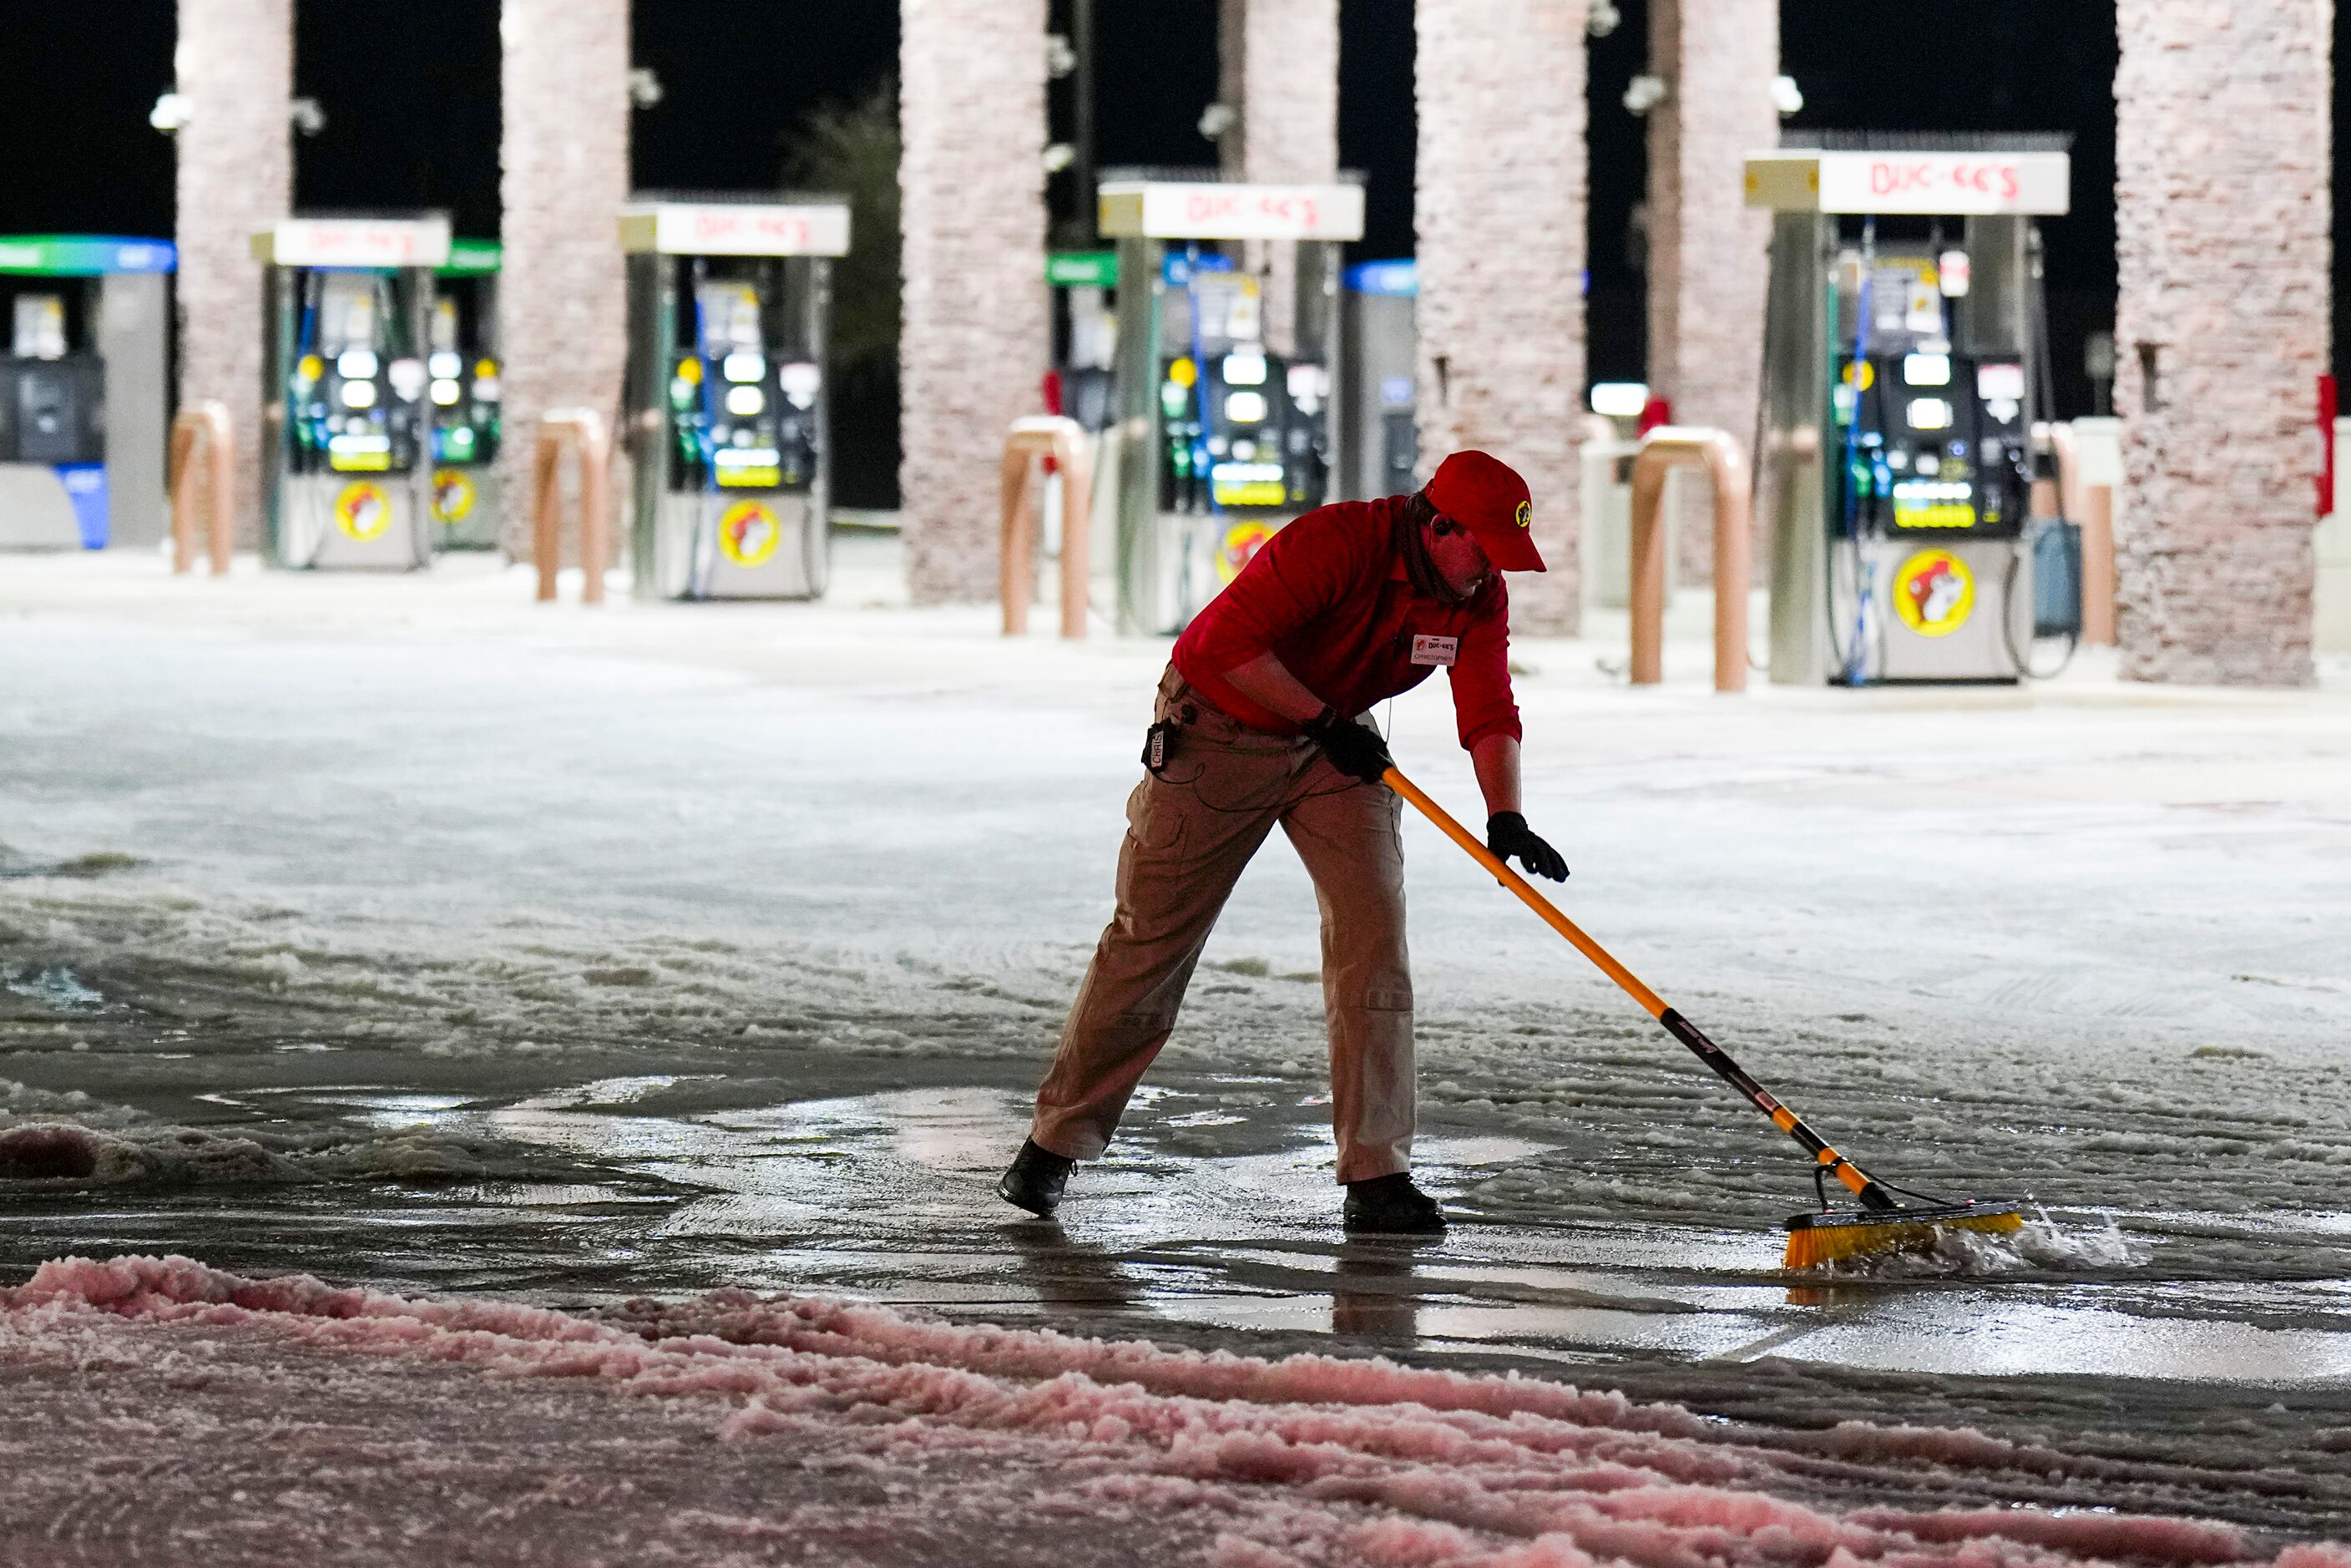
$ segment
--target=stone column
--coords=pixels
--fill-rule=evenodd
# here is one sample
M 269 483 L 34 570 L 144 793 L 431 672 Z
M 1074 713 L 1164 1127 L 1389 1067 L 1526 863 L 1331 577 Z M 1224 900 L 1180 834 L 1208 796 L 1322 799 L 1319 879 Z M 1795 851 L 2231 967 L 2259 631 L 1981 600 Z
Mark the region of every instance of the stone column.
M 235 437 L 235 507 L 239 543 L 251 547 L 259 538 L 261 421 L 264 334 L 262 272 L 250 252 L 250 235 L 287 214 L 293 194 L 289 114 L 292 75 L 292 0 L 179 0 L 175 89 L 191 100 L 191 119 L 176 132 L 176 225 L 181 404 L 215 399 L 229 407 Z
M 1745 448 L 1750 446 L 1758 397 L 1771 214 L 1744 205 L 1744 158 L 1777 145 L 1779 119 L 1770 90 L 1779 69 L 1779 0 L 1649 0 L 1649 71 L 1666 82 L 1666 97 L 1648 111 L 1647 375 L 1652 391 L 1671 400 L 1676 423 L 1724 428 Z M 1678 487 L 1693 501 L 1681 517 L 1678 577 L 1685 583 L 1706 583 L 1711 578 L 1710 517 L 1701 483 Z
M 998 467 L 1008 425 L 1018 417 L 1040 412 L 1050 340 L 1043 265 L 1047 222 L 1042 152 L 1046 138 L 1046 0 L 903 0 L 901 69 L 903 279 L 901 496 L 909 589 L 916 602 L 986 601 L 997 594 Z
M 1513 580 L 1514 623 L 1522 632 L 1573 635 L 1581 622 L 1578 546 L 1579 420 L 1585 391 L 1584 269 L 1587 192 L 1585 0 L 1417 0 L 1416 26 L 1418 330 L 1419 349 L 1418 428 L 1425 468 L 1457 448 L 1481 447 L 1519 469 L 1533 492 L 1533 529 L 1549 570 Z
M 502 265 L 497 293 L 504 402 L 499 464 L 506 498 L 502 532 L 510 557 L 529 557 L 533 506 L 531 455 L 537 421 L 549 408 L 582 406 L 618 421 L 626 348 L 624 276 L 616 225 L 630 189 L 630 7 L 628 0 L 502 0 L 501 146 Z
M 1220 99 L 1236 110 L 1239 117 L 1220 141 L 1221 161 L 1228 177 L 1263 183 L 1329 183 L 1338 171 L 1338 79 L 1340 33 L 1337 0 L 1220 0 Z M 1280 353 L 1295 350 L 1296 258 L 1292 245 L 1250 245 L 1249 264 L 1265 278 L 1265 329 L 1268 345 Z
M 2314 380 L 2329 366 L 2332 0 L 2119 0 L 2116 143 L 2118 268 L 2116 411 L 2124 419 L 2125 484 L 2116 516 L 2121 672 L 2140 680 L 2294 685 L 2312 681 L 2314 483 L 2320 457 Z

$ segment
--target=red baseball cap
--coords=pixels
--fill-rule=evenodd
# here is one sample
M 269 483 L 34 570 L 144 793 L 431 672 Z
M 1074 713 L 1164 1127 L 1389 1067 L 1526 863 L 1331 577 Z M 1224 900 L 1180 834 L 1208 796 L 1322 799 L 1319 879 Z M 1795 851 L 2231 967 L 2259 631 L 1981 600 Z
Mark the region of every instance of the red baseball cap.
M 1465 527 L 1498 569 L 1507 571 L 1542 571 L 1546 569 L 1531 534 L 1531 507 L 1529 486 L 1517 472 L 1484 451 L 1466 450 L 1448 455 L 1425 486 L 1425 494 L 1439 513 Z

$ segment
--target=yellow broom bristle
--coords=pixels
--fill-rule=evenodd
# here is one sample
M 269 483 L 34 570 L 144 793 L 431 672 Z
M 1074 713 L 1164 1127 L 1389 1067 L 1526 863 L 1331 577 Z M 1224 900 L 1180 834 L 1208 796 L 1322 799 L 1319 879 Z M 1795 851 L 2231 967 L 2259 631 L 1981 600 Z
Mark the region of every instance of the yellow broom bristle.
M 1783 1266 L 1792 1269 L 1808 1269 L 1855 1257 L 1931 1249 L 1938 1231 L 1944 1228 L 1967 1229 L 1990 1233 L 2008 1233 L 2022 1228 L 2022 1215 L 2012 1209 L 1925 1221 L 1902 1221 L 1808 1227 L 1789 1231 Z

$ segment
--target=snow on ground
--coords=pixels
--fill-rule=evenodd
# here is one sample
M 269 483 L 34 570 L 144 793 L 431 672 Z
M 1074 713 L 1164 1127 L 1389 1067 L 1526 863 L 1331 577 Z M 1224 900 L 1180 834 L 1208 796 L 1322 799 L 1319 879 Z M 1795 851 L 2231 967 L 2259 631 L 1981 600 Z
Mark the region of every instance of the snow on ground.
M 453 559 L 424 579 L 162 578 L 152 561 L 74 557 L 0 560 L 0 1270 L 78 1250 L 190 1251 L 239 1270 L 594 1304 L 730 1285 L 891 1300 L 973 1318 L 1141 1331 L 1165 1341 L 1506 1360 L 1751 1417 L 1993 1424 L 2142 1462 L 2211 1463 L 2214 1428 L 2287 1488 L 2178 1505 L 2267 1528 L 2351 1529 L 2350 1416 L 2331 1403 L 2351 1382 L 2351 681 L 2300 694 L 2181 692 L 2118 685 L 2094 661 L 2034 691 L 1707 692 L 1699 642 L 1672 647 L 1666 687 L 1632 692 L 1599 671 L 1608 638 L 1521 643 L 1531 820 L 1568 854 L 1568 910 L 1857 1159 L 1916 1186 L 2032 1197 L 2051 1213 L 2020 1246 L 1953 1251 L 1822 1285 L 1780 1276 L 1770 1226 L 1810 1198 L 1801 1158 L 1433 831 L 1407 823 L 1428 1180 L 1471 1220 L 1437 1251 L 1394 1258 L 1334 1237 L 1311 891 L 1273 842 L 1221 923 L 1177 1034 L 1111 1159 L 1081 1174 L 1061 1228 L 1013 1226 L 987 1191 L 1099 926 L 1161 643 L 997 639 L 985 612 L 894 605 L 888 560 L 850 559 L 829 606 L 531 606 L 525 576 Z M 1393 706 L 1399 760 L 1466 817 L 1475 798 L 1441 690 Z
M 2183 1479 L 1961 1432 L 1844 1426 L 1800 1436 L 1730 1425 L 1565 1385 L 1305 1356 L 1274 1361 L 925 1322 L 884 1309 L 725 1293 L 678 1305 L 639 1300 L 593 1320 L 495 1301 L 418 1301 L 296 1278 L 249 1281 L 176 1258 L 52 1262 L 0 1301 L 0 1448 L 12 1461 L 0 1529 L 68 1563 L 263 1548 L 282 1560 L 396 1550 L 405 1560 L 455 1563 L 1046 1562 L 1071 1565 L 1186 1559 L 1241 1568 L 1330 1565 L 1858 1564 L 2240 1563 L 2346 1568 L 2351 1550 L 2276 1544 L 2228 1526 L 2108 1511 L 1970 1506 L 1986 1489 L 2057 1497 L 2091 1476 L 2116 1493 L 2160 1497 Z M 1902 1500 L 1853 1505 L 1854 1490 Z
M 441 581 L 150 582 L 151 562 L 12 561 L 15 602 L 50 607 L 0 630 L 0 798 L 19 876 L 6 886 L 17 1038 L 102 1049 L 120 1009 L 170 1014 L 197 1060 L 214 1032 L 451 1062 L 449 1082 L 594 1051 L 796 1046 L 872 1055 L 1037 1062 L 1098 929 L 1157 644 L 1001 644 L 974 614 L 669 607 L 596 614 L 519 606 L 514 578 L 443 568 Z M 2242 1215 L 2336 1208 L 2351 1147 L 2340 1044 L 2351 1001 L 2341 934 L 2351 923 L 2351 704 L 2345 694 L 2173 694 L 2087 679 L 2039 693 L 1628 693 L 1589 674 L 1590 645 L 1526 645 L 1531 819 L 1569 850 L 1571 910 L 1793 1103 L 1928 1180 L 2002 1180 L 2053 1203 Z M 1488 1181 L 1480 1198 L 1515 1212 L 1774 1215 L 1790 1195 L 1755 1192 L 1750 1166 L 1780 1148 L 1633 1007 L 1431 832 L 1411 836 L 1426 1100 L 1436 1112 L 1570 1142 L 1572 1157 Z M 1313 926 L 1302 873 L 1273 844 L 1221 927 L 1169 1061 L 1311 1080 L 1320 1061 Z M 1467 812 L 1471 797 L 1439 694 L 1395 705 L 1399 757 Z

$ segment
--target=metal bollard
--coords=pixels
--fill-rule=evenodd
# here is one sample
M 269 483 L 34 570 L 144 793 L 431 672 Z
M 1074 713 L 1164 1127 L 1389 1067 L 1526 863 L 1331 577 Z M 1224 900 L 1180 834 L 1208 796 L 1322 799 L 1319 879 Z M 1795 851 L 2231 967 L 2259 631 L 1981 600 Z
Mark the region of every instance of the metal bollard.
M 609 558 L 611 441 L 601 415 L 589 408 L 552 409 L 541 416 L 533 448 L 533 550 L 538 571 L 538 601 L 556 600 L 562 534 L 561 458 L 567 445 L 577 452 L 580 481 L 580 543 L 583 574 L 582 604 L 596 605 L 604 602 L 604 571 Z
M 2115 644 L 2116 570 L 2113 523 L 2115 493 L 2111 483 L 2093 481 L 2084 459 L 2082 434 L 2073 423 L 2051 423 L 2045 429 L 2056 462 L 2058 499 L 2063 515 L 2079 526 L 2082 555 L 2082 614 L 2080 641 L 2086 645 L 2110 646 Z
M 168 492 L 171 499 L 174 574 L 184 574 L 192 570 L 195 547 L 195 522 L 198 510 L 205 512 L 211 575 L 223 576 L 229 572 L 233 540 L 233 441 L 230 412 L 222 402 L 206 401 L 180 412 L 172 423 L 170 444 Z
M 1738 443 L 1725 432 L 1710 428 L 1659 425 L 1642 438 L 1633 465 L 1631 540 L 1631 683 L 1637 685 L 1660 683 L 1666 589 L 1665 533 L 1658 517 L 1667 471 L 1677 464 L 1702 463 L 1708 470 L 1713 492 L 1714 616 L 1714 685 L 1719 693 L 1744 692 L 1748 670 L 1748 595 L 1750 564 L 1750 502 L 1747 464 Z
M 1073 420 L 1058 416 L 1033 416 L 1016 421 L 1008 434 L 1000 472 L 1001 503 L 1000 592 L 1005 636 L 1025 634 L 1034 584 L 1034 561 L 1040 503 L 1032 477 L 1039 456 L 1052 458 L 1061 496 L 1061 609 L 1062 638 L 1074 640 L 1085 637 L 1088 601 L 1091 472 L 1084 432 Z

